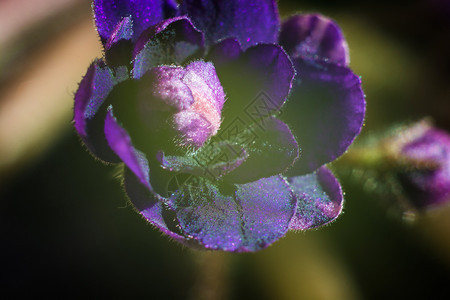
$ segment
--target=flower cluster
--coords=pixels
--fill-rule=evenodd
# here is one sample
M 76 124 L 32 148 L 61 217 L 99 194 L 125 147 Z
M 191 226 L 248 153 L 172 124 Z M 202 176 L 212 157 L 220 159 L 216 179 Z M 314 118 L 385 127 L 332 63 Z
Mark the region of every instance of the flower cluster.
M 295 15 L 280 24 L 276 0 L 249 1 L 185 0 L 180 4 L 170 0 L 94 0 L 93 7 L 97 29 L 104 47 L 105 57 L 92 62 L 75 95 L 74 124 L 79 135 L 92 154 L 107 163 L 124 163 L 124 187 L 132 204 L 149 222 L 174 239 L 191 247 L 238 252 L 255 251 L 262 249 L 284 236 L 288 230 L 305 230 L 329 223 L 341 213 L 343 198 L 341 188 L 333 174 L 324 166 L 344 153 L 361 130 L 365 111 L 365 102 L 360 80 L 348 67 L 349 59 L 347 45 L 340 30 L 334 22 L 320 15 Z

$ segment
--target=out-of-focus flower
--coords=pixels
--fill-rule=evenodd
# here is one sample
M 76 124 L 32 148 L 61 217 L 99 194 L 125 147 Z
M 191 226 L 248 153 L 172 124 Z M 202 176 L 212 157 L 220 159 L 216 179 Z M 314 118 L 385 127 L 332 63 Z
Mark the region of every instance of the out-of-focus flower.
M 371 136 L 359 142 L 338 164 L 339 170 L 349 169 L 355 180 L 362 181 L 369 192 L 379 194 L 394 215 L 401 213 L 406 220 L 411 221 L 417 212 L 440 207 L 450 201 L 450 135 L 445 131 L 435 128 L 427 118 L 411 125 L 398 127 L 381 136 Z
M 348 49 L 339 28 L 331 21 L 319 15 L 296 15 L 280 25 L 276 1 L 238 1 L 184 0 L 180 6 L 170 0 L 110 1 L 96 0 L 93 5 L 97 28 L 105 49 L 105 58 L 94 62 L 81 82 L 75 97 L 74 120 L 76 130 L 90 151 L 101 160 L 111 163 L 124 163 L 124 185 L 131 202 L 147 220 L 172 238 L 188 246 L 237 252 L 261 250 L 282 237 L 289 230 L 305 230 L 329 223 L 341 213 L 343 199 L 340 184 L 324 165 L 344 153 L 361 129 L 365 110 L 365 102 L 359 79 L 348 67 Z
M 398 177 L 408 198 L 413 206 L 419 209 L 431 208 L 439 206 L 450 201 L 450 136 L 447 132 L 435 128 L 425 121 L 422 121 L 413 126 L 402 131 L 393 143 L 396 150 L 395 155 L 403 167 L 398 171 Z

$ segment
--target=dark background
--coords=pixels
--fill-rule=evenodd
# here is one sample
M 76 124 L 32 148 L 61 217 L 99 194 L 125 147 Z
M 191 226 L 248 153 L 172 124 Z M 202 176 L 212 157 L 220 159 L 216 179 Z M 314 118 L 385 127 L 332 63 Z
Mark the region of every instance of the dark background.
M 43 153 L 9 171 L 2 178 L 0 186 L 0 224 L 1 234 L 0 255 L 0 294 L 13 298 L 23 295 L 31 297 L 50 296 L 54 297 L 133 298 L 138 296 L 155 299 L 439 299 L 450 281 L 449 208 L 417 215 L 413 223 L 390 216 L 385 205 L 381 204 L 378 194 L 368 193 L 364 185 L 342 175 L 340 179 L 346 194 L 344 214 L 331 226 L 308 232 L 291 233 L 267 249 L 255 254 L 238 254 L 199 252 L 185 248 L 171 241 L 149 225 L 128 205 L 114 167 L 103 165 L 91 157 L 83 147 L 67 119 L 62 132 Z M 297 12 L 320 12 L 334 18 L 342 26 L 350 47 L 351 66 L 362 78 L 367 98 L 367 117 L 362 137 L 381 131 L 399 122 L 414 121 L 430 115 L 439 127 L 450 130 L 450 8 L 447 1 L 377 1 L 373 3 L 360 1 L 283 1 L 279 2 L 281 15 L 287 16 Z M 80 14 L 88 14 L 89 3 L 84 1 Z M 42 43 L 36 42 L 33 47 L 43 47 Z M 1 87 L 6 88 L 7 79 Z M 15 76 L 20 77 L 20 69 Z

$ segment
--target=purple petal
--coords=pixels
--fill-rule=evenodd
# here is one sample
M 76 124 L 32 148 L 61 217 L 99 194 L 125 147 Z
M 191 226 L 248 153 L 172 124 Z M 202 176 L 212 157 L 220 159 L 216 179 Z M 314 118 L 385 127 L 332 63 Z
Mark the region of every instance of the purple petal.
M 211 47 L 206 59 L 208 61 L 212 61 L 216 67 L 225 65 L 228 63 L 236 61 L 240 57 L 243 52 L 239 41 L 234 38 L 228 38 Z
M 108 51 L 111 47 L 113 45 L 117 43 L 121 40 L 131 40 L 131 39 L 133 35 L 133 22 L 130 17 L 124 17 L 117 25 L 108 40 L 105 46 L 105 50 Z
M 152 190 L 149 179 L 149 167 L 148 162 L 144 154 L 133 147 L 130 136 L 128 134 L 118 123 L 116 119 L 113 115 L 112 109 L 110 106 L 106 115 L 104 131 L 107 142 L 110 147 L 132 172 L 139 178 L 140 182 L 150 190 Z
M 133 25 L 131 17 L 124 17 L 120 23 L 118 23 L 115 29 L 112 33 L 110 37 L 107 41 L 105 45 L 105 56 L 107 63 L 110 67 L 129 66 L 130 62 L 131 62 L 132 44 L 131 40 L 133 36 Z
M 191 181 L 184 184 L 170 199 L 174 205 L 181 229 L 189 237 L 197 241 L 208 249 L 243 252 L 257 251 L 266 247 L 280 238 L 287 232 L 290 221 L 295 211 L 296 201 L 287 183 L 279 175 L 269 178 L 264 178 L 252 183 L 236 186 L 236 191 L 223 193 L 219 188 L 206 181 Z
M 198 187 L 188 181 L 179 191 L 172 195 L 170 200 L 176 204 L 176 214 L 179 221 L 181 230 L 190 238 L 196 240 L 206 248 L 215 250 L 236 251 L 241 247 L 242 242 L 241 219 L 238 206 L 235 202 L 232 195 L 223 195 L 216 186 L 209 183 L 202 183 L 202 187 Z
M 131 18 L 133 26 L 133 40 L 136 40 L 144 30 L 168 17 L 174 16 L 176 9 L 176 5 L 173 1 L 165 0 L 94 0 L 93 8 L 98 32 L 103 42 L 106 42 L 111 36 L 115 30 L 118 23 L 120 23 L 125 16 Z
M 184 0 L 180 7 L 181 14 L 185 14 L 191 19 L 195 26 L 205 33 L 205 36 L 207 45 L 212 45 L 221 40 L 227 38 L 237 38 L 244 49 L 260 43 L 275 43 L 277 39 L 279 28 L 279 19 L 276 2 L 272 0 L 262 0 L 256 1 L 252 0 L 232 1 L 206 0 Z
M 85 76 L 80 83 L 79 87 L 75 95 L 74 112 L 74 126 L 81 137 L 86 137 L 86 120 L 93 117 L 103 102 L 106 97 L 112 89 L 115 81 L 111 70 L 106 66 L 102 60 L 96 60 L 89 67 Z
M 423 166 L 404 171 L 399 175 L 405 190 L 414 206 L 420 208 L 424 208 L 436 206 L 450 201 L 450 136 L 447 132 L 430 127 L 430 129 L 426 130 L 422 135 L 405 144 L 401 150 L 401 157 L 415 163 Z
M 248 49 L 235 63 L 229 66 L 220 67 L 217 69 L 220 80 L 228 96 L 227 108 L 224 112 L 224 121 L 231 121 L 237 117 L 241 118 L 244 122 L 249 124 L 259 122 L 263 119 L 278 113 L 285 102 L 290 91 L 295 73 L 292 63 L 285 51 L 279 45 L 258 45 Z
M 271 101 L 279 110 L 284 103 L 290 91 L 294 77 L 295 71 L 291 61 L 283 49 L 276 45 L 259 45 L 248 49 L 243 56 L 247 64 L 246 66 L 254 76 L 260 76 L 262 92 L 264 90 Z
M 334 176 L 326 167 L 322 167 L 314 173 L 302 176 L 292 177 L 288 179 L 290 185 L 298 200 L 298 204 L 296 212 L 290 224 L 289 228 L 295 230 L 305 230 L 318 227 L 327 224 L 336 219 L 342 210 L 343 200 L 343 196 L 341 186 Z
M 344 153 L 359 133 L 362 127 L 365 113 L 365 102 L 360 79 L 349 68 L 323 62 L 304 60 L 297 58 L 294 63 L 298 72 L 296 79 L 296 85 L 293 89 L 289 100 L 283 110 L 282 118 L 292 129 L 302 150 L 302 156 L 288 174 L 290 176 L 305 174 L 315 170 L 322 165 L 332 161 Z
M 302 14 L 300 15 L 295 15 L 284 21 L 282 25 L 279 39 L 280 43 L 290 56 L 294 58 L 298 57 L 324 60 L 331 63 L 348 66 L 349 62 L 349 52 L 347 43 L 338 25 L 333 21 L 323 16 L 316 14 Z
M 204 42 L 202 33 L 196 29 L 188 19 L 184 17 L 178 17 L 163 21 L 145 31 L 137 41 L 133 53 L 135 59 L 133 72 L 134 78 L 139 79 L 152 67 L 160 65 L 168 65 L 173 64 L 180 65 L 189 57 L 195 54 L 198 50 L 202 49 Z
M 116 81 L 111 70 L 107 67 L 102 60 L 96 60 L 89 67 L 85 76 L 80 83 L 79 87 L 75 95 L 74 110 L 74 127 L 81 138 L 90 151 L 104 161 L 113 162 L 117 162 L 117 157 L 112 153 L 107 144 L 103 134 L 103 123 L 99 125 L 96 121 L 96 117 L 100 107 L 105 101 L 108 95 L 111 91 Z M 102 130 L 96 130 L 100 128 Z
M 290 221 L 295 213 L 297 200 L 289 188 L 285 180 L 280 176 L 275 176 L 268 178 L 264 178 L 254 182 L 238 186 L 236 193 L 236 203 L 241 207 L 243 223 L 242 227 L 244 242 L 240 251 L 256 251 L 266 247 L 283 236 L 287 232 Z
M 235 183 L 244 183 L 254 181 L 264 177 L 268 177 L 282 173 L 292 165 L 297 159 L 299 155 L 299 147 L 292 133 L 286 124 L 279 120 L 274 118 L 269 118 L 260 123 L 249 128 L 240 134 L 236 136 L 236 128 L 230 128 L 220 132 L 218 137 L 242 146 L 247 152 L 249 157 L 239 167 L 225 176 L 224 180 Z

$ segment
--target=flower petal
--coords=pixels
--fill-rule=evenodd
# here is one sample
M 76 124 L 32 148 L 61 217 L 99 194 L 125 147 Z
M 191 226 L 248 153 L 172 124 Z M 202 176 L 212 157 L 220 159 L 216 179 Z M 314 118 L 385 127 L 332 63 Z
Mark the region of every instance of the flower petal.
M 169 65 L 173 64 L 180 65 L 187 59 L 203 48 L 204 42 L 203 34 L 195 28 L 187 18 L 183 17 L 177 17 L 171 19 L 165 20 L 146 30 L 137 41 L 133 53 L 135 59 L 133 73 L 134 78 L 139 79 L 152 67 L 165 64 Z
M 260 76 L 256 74 L 265 74 L 257 79 L 261 80 L 261 88 L 266 91 L 267 95 L 279 110 L 284 103 L 290 91 L 295 73 L 292 63 L 288 56 L 280 46 L 276 45 L 259 45 L 248 49 L 243 56 L 247 64 L 246 67 L 250 69 L 254 76 Z
M 217 75 L 213 64 L 209 62 L 196 61 L 191 63 L 186 66 L 186 73 L 182 81 L 187 85 L 188 85 L 194 95 L 197 94 L 204 94 L 207 98 L 211 99 L 211 102 L 215 109 L 220 112 L 222 110 L 225 100 L 225 94 L 222 86 Z
M 228 38 L 218 43 L 211 47 L 207 56 L 206 61 L 212 61 L 216 67 L 225 65 L 228 63 L 235 61 L 240 57 L 243 52 L 240 44 L 238 40 L 234 38 Z
M 129 67 L 131 60 L 132 49 L 133 25 L 131 17 L 124 17 L 117 25 L 110 37 L 107 41 L 105 45 L 105 57 L 107 64 L 111 67 L 125 66 Z
M 180 7 L 180 13 L 186 15 L 191 19 L 195 26 L 205 33 L 206 42 L 207 46 L 213 45 L 218 41 L 226 38 L 233 37 L 238 39 L 244 49 L 260 43 L 275 43 L 277 39 L 279 28 L 279 19 L 276 1 L 270 0 L 261 0 L 257 1 L 253 0 L 229 1 L 210 0 L 184 0 Z
M 220 80 L 226 92 L 229 99 L 226 110 L 223 111 L 225 124 L 233 120 L 238 117 L 248 124 L 259 122 L 263 119 L 278 113 L 285 102 L 291 88 L 295 72 L 291 61 L 285 51 L 279 45 L 258 45 L 250 48 L 234 63 L 223 67 L 219 66 L 217 70 Z
M 315 14 L 302 14 L 295 15 L 283 22 L 281 29 L 279 40 L 284 49 L 288 52 L 291 57 L 298 57 L 319 59 L 332 63 L 348 66 L 350 60 L 348 46 L 346 41 L 338 25 L 333 21 L 321 15 Z
M 103 61 L 98 59 L 90 65 L 85 76 L 80 83 L 79 87 L 75 95 L 74 112 L 74 125 L 79 135 L 86 138 L 86 121 L 91 118 L 95 114 L 102 103 L 111 90 L 114 84 L 114 78 L 111 70 L 105 65 Z
M 268 118 L 261 123 L 247 128 L 237 134 L 238 128 L 231 127 L 220 132 L 218 137 L 240 146 L 247 151 L 249 157 L 237 168 L 224 176 L 224 180 L 234 183 L 244 183 L 251 182 L 263 177 L 269 177 L 286 171 L 297 159 L 299 155 L 299 150 L 298 145 L 292 133 L 286 124 L 279 120 L 274 118 Z M 233 151 L 238 152 L 240 148 L 238 148 Z
M 240 251 L 256 251 L 266 247 L 280 238 L 287 232 L 288 225 L 293 216 L 296 209 L 297 201 L 295 196 L 284 179 L 280 176 L 275 176 L 268 178 L 263 178 L 254 182 L 238 186 L 236 193 L 236 202 L 241 208 L 243 223 L 242 227 L 244 240 Z
M 130 40 L 133 36 L 133 25 L 131 17 L 124 17 L 116 26 L 114 30 L 111 34 L 105 46 L 105 50 L 108 51 L 115 44 L 122 40 Z
M 113 162 L 118 162 L 117 158 L 109 148 L 104 137 L 103 130 L 103 120 L 100 121 L 100 126 L 96 117 L 100 107 L 104 102 L 116 82 L 112 72 L 104 63 L 102 60 L 96 60 L 89 67 L 85 76 L 80 83 L 79 87 L 75 95 L 74 110 L 74 126 L 77 132 L 85 144 L 92 153 L 104 161 Z
M 140 182 L 150 190 L 152 189 L 149 178 L 149 165 L 144 153 L 134 148 L 129 135 L 118 123 L 112 112 L 112 108 L 111 105 L 108 109 L 106 116 L 104 130 L 105 136 L 109 146 L 133 173 L 139 178 Z
M 130 17 L 133 24 L 133 40 L 136 40 L 144 30 L 168 17 L 172 17 L 176 12 L 176 3 L 171 0 L 94 0 L 93 8 L 98 32 L 104 44 L 110 38 L 119 22 L 121 22 L 124 17 Z
M 343 196 L 341 186 L 334 176 L 326 167 L 322 167 L 315 172 L 307 175 L 288 178 L 289 183 L 298 200 L 298 204 L 296 212 L 290 224 L 289 228 L 295 230 L 305 230 L 318 227 L 326 224 L 336 219 L 342 210 L 343 202 Z
M 211 180 L 216 180 L 240 166 L 248 156 L 244 148 L 240 148 L 239 151 L 236 151 L 237 147 L 224 141 L 216 143 L 212 142 L 204 146 L 197 151 L 189 155 L 183 156 L 167 156 L 162 152 L 159 153 L 158 158 L 163 168 L 172 171 L 193 174 L 191 175 L 202 176 Z
M 290 98 L 283 110 L 282 120 L 289 124 L 302 150 L 302 156 L 289 172 L 288 176 L 302 175 L 313 171 L 322 165 L 332 161 L 344 153 L 359 133 L 362 127 L 365 113 L 365 102 L 360 79 L 349 68 L 323 62 L 306 60 L 298 58 L 293 61 L 298 72 L 296 79 L 296 85 L 293 89 Z
M 236 185 L 235 190 L 230 192 L 224 192 L 203 178 L 198 181 L 193 180 L 186 183 L 170 198 L 174 206 L 180 225 L 181 230 L 188 236 L 201 244 L 208 249 L 243 252 L 257 251 L 266 247 L 283 236 L 287 232 L 290 221 L 295 211 L 296 201 L 287 183 L 279 175 L 243 185 Z

